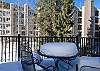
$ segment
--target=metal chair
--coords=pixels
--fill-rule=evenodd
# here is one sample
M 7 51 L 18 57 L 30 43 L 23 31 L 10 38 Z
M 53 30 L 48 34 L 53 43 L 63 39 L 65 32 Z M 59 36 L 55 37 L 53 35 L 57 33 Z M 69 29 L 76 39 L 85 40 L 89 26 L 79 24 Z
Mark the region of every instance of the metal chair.
M 96 67 L 88 66 L 82 66 L 80 69 L 80 71 L 100 71 L 100 68 Z
M 53 71 L 54 65 L 55 67 L 54 59 L 50 58 L 43 58 L 37 53 L 33 52 L 33 57 L 34 63 L 38 65 L 44 69 L 46 71 Z
M 23 43 L 22 41 L 21 46 L 21 59 L 22 67 L 24 70 L 25 71 L 53 71 L 49 69 L 51 68 L 50 67 L 54 68 L 53 67 L 52 65 L 44 65 L 43 63 L 44 61 L 39 54 L 35 53 L 36 54 L 33 54 L 32 49 L 29 45 L 29 43 L 30 42 L 26 41 Z M 40 70 L 36 70 L 38 69 L 34 66 L 39 66 L 43 68 Z M 36 56 L 37 55 L 39 56 Z
M 32 56 L 32 50 L 30 46 L 29 48 L 29 42 L 25 43 L 27 42 L 23 43 L 22 41 L 21 46 L 21 61 L 22 67 L 24 71 L 36 71 L 34 61 L 32 58 L 33 54 Z

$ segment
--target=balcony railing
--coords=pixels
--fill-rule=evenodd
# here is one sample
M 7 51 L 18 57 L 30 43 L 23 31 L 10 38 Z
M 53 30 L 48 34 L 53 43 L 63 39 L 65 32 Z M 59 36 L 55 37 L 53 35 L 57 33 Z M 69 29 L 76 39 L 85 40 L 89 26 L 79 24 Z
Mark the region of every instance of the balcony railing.
M 86 56 L 100 56 L 100 38 L 96 38 L 80 37 L 37 37 L 27 36 L 23 36 L 17 35 L 19 36 L 0 36 L 0 62 L 5 62 L 14 61 L 18 61 L 20 59 L 21 55 L 21 50 L 22 46 L 20 46 L 24 43 L 26 46 L 27 44 L 27 39 L 28 41 L 29 47 L 33 48 L 32 49 L 32 51 L 36 51 L 39 50 L 40 46 L 41 45 L 45 43 L 52 42 L 72 42 L 76 43 L 79 53 L 78 55 L 81 56 L 85 55 Z

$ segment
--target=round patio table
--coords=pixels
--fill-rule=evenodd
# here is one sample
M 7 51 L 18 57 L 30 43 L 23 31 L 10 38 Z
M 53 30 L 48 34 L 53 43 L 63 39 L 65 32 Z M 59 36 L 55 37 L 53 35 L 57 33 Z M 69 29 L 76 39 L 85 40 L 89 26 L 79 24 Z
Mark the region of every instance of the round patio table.
M 69 66 L 68 65 L 68 69 L 70 65 L 71 67 L 72 66 L 71 63 L 72 60 L 76 59 L 78 52 L 77 48 L 75 44 L 76 43 L 64 42 L 52 42 L 48 43 L 41 45 L 40 50 L 38 52 L 39 54 L 45 57 L 49 58 L 53 58 L 55 62 L 55 69 L 59 69 L 58 64 L 59 61 L 62 61 L 68 64 Z

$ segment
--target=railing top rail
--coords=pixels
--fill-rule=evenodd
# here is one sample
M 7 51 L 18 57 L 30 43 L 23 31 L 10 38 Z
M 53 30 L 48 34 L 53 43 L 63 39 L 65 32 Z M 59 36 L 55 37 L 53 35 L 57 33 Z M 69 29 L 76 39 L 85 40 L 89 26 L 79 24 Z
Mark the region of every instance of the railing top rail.
M 9 35 L 0 35 L 0 37 L 17 37 L 19 36 Z
M 28 36 L 20 35 L 20 37 L 21 37 L 25 38 L 23 37 L 28 38 L 78 38 L 74 36 L 72 37 L 73 36 L 69 37 L 64 36 L 66 37 L 54 36 Z M 0 35 L 0 37 L 18 37 L 18 35 Z M 100 39 L 100 37 L 77 37 L 79 38 L 83 38 L 94 39 Z
M 66 37 L 54 36 L 21 36 L 21 37 L 34 38 L 78 38 L 74 36 L 75 37 Z M 100 38 L 100 37 L 77 37 L 80 38 L 90 38 L 91 39 L 96 38 Z

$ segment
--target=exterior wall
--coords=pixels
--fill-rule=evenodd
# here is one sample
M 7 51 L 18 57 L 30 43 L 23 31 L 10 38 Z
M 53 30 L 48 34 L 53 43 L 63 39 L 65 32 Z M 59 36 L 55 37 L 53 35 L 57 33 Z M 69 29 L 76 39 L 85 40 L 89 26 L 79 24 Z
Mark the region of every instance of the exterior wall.
M 82 16 L 79 15 L 80 12 L 82 12 L 80 8 L 76 7 L 75 8 L 74 13 L 72 17 L 72 18 L 74 22 L 74 24 L 72 30 L 72 36 L 78 36 L 79 35 L 80 37 L 81 33 L 81 26 L 82 28 L 81 23 L 83 22 L 80 21 L 79 23 L 79 19 L 83 20 L 82 19 Z
M 18 6 L 13 3 L 10 3 L 10 8 L 8 9 L 2 9 L 2 7 L 0 7 L 0 35 L 17 35 L 18 33 L 18 8 L 17 10 Z M 25 3 L 24 8 L 21 8 L 19 20 L 19 31 L 21 35 L 27 35 L 27 33 L 32 36 L 39 36 L 39 30 L 37 24 L 36 25 L 32 19 L 33 14 L 34 16 L 34 11 L 30 9 L 28 9 L 28 4 L 27 6 Z M 4 18 L 5 18 L 5 21 L 1 20 Z M 5 15 L 4 13 L 5 11 Z M 28 23 L 28 27 L 27 26 Z M 3 29 L 2 27 L 3 25 Z M 27 30 L 28 29 L 28 32 Z
M 88 20 L 91 20 L 90 16 L 91 18 L 91 0 L 85 0 L 84 12 L 83 10 L 84 14 L 84 24 L 83 22 L 84 26 L 83 24 L 84 28 L 83 30 L 84 34 L 81 36 L 86 37 L 87 37 L 87 32 L 88 34 L 87 30 L 88 32 L 88 28 L 90 28 L 90 26 L 91 22 Z
M 0 35 L 11 35 L 11 17 L 10 10 L 6 9 L 4 9 L 0 8 Z
M 34 36 L 39 36 L 39 32 L 38 25 L 35 23 L 34 22 L 32 18 L 34 14 L 33 10 L 30 9 L 27 4 L 24 4 L 24 24 L 25 28 L 26 32 L 25 30 L 25 35 Z
M 85 33 L 84 28 L 84 24 L 85 26 L 84 21 L 84 5 L 82 8 L 82 36 L 83 38 L 85 34 L 83 33 Z
M 79 10 L 76 6 L 74 12 L 73 16 L 73 18 L 74 24 L 72 30 L 73 36 L 76 36 L 77 34 L 78 21 L 78 14 Z
M 99 15 L 97 16 L 98 18 L 98 25 L 100 25 L 100 9 L 98 8 L 96 9 L 99 11 Z
M 91 18 L 90 17 L 94 16 L 94 18 L 98 18 L 98 23 L 95 22 L 96 21 L 96 19 L 94 19 L 94 23 L 95 25 L 98 25 L 98 29 L 99 29 L 100 26 L 100 9 L 97 8 L 95 8 L 94 4 L 93 6 L 91 5 L 91 1 L 93 1 L 93 0 L 85 0 L 85 6 L 82 7 L 82 37 L 87 37 L 88 31 L 90 31 L 90 24 L 94 24 L 88 20 L 91 20 Z M 95 35 L 97 36 L 96 32 L 97 33 L 97 31 L 99 31 L 99 30 L 97 30 L 97 27 L 95 27 Z M 99 12 L 98 16 L 95 15 L 96 11 L 98 11 Z M 91 29 L 91 32 L 93 33 L 93 29 Z M 94 9 L 94 10 L 93 9 Z M 99 33 L 99 32 L 98 33 Z
M 14 12 L 15 14 L 14 9 L 14 5 L 15 7 L 14 3 L 10 3 L 10 12 L 11 16 L 10 14 L 11 22 L 10 21 L 11 26 L 11 34 L 9 35 L 14 35 L 15 33 L 16 24 L 15 23 L 16 16 L 14 16 Z
M 0 21 L 1 19 L 0 24 L 0 35 L 14 35 L 15 33 L 14 34 L 16 26 L 15 21 L 14 21 L 16 17 L 14 17 L 14 4 L 12 3 L 10 3 L 10 9 L 6 9 L 0 8 Z M 2 26 L 3 26 L 3 27 L 2 28 Z
M 82 32 L 82 34 L 81 35 L 82 37 L 87 37 L 88 32 L 90 32 L 90 30 L 91 30 L 92 33 L 93 33 L 93 29 L 92 28 L 90 29 L 90 26 L 91 24 L 95 24 L 96 26 L 95 26 L 95 34 L 97 38 L 99 36 L 100 32 L 99 32 L 100 30 L 99 29 L 100 29 L 100 9 L 97 8 L 95 8 L 95 6 L 93 5 L 93 3 L 90 2 L 94 0 L 85 0 L 85 6 L 82 6 L 82 10 L 79 10 L 79 8 L 77 7 L 78 9 L 76 9 L 77 10 L 77 12 L 79 11 L 82 11 L 82 17 L 81 18 L 82 18 L 82 23 L 78 23 L 78 21 L 77 20 L 78 18 L 80 18 L 79 16 L 77 16 L 77 13 L 75 11 L 76 15 L 74 17 L 76 17 L 77 19 L 75 20 L 75 24 L 73 28 L 74 31 L 76 31 L 76 32 L 74 32 L 74 34 L 73 34 L 75 37 L 76 33 Z M 90 22 L 92 19 L 89 17 L 94 16 L 95 19 L 94 19 L 94 23 Z M 82 24 L 82 30 L 77 30 L 78 29 L 78 25 L 81 25 Z M 95 15 L 97 10 L 99 13 L 97 16 Z M 98 18 L 98 23 L 95 22 L 97 17 Z M 74 27 L 76 27 L 75 29 Z M 98 35 L 98 36 L 97 35 Z

